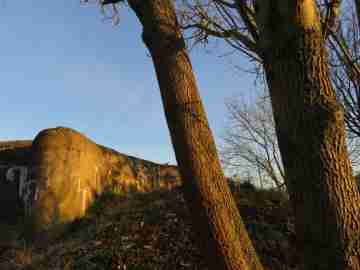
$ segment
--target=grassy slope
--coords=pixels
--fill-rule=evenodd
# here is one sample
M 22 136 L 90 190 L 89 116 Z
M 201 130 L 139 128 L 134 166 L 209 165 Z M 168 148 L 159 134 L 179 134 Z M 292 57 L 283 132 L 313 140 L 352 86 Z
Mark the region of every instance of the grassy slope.
M 3 240 L 1 245 L 0 237 L 0 270 L 21 269 L 48 270 L 103 269 L 142 270 L 207 269 L 203 259 L 194 241 L 196 237 L 191 231 L 189 215 L 184 201 L 179 190 L 173 190 L 128 196 L 124 196 L 107 193 L 97 200 L 84 218 L 75 221 L 69 225 L 65 234 L 51 243 L 38 247 L 22 240 L 19 231 L 10 226 L 0 228 Z M 292 244 L 294 240 L 294 232 L 292 219 L 287 201 L 281 194 L 271 191 L 260 191 L 244 186 L 234 193 L 249 233 L 266 269 L 278 270 L 287 269 L 294 269 L 298 260 L 296 251 Z

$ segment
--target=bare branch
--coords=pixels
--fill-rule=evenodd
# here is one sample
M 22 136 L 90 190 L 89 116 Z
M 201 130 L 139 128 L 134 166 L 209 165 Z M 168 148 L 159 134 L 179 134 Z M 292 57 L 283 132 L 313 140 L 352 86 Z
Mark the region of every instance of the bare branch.
M 269 101 L 260 97 L 255 104 L 251 106 L 242 101 L 236 100 L 232 100 L 226 103 L 229 113 L 229 126 L 226 130 L 223 140 L 224 144 L 222 148 L 222 159 L 225 166 L 243 174 L 248 167 L 259 172 L 274 186 L 278 188 L 282 188 L 285 182 L 284 173 L 279 152 L 272 113 Z
M 252 7 L 249 6 L 246 2 L 246 1 L 239 0 L 235 0 L 237 9 L 245 24 L 247 28 L 251 34 L 253 39 L 256 41 L 260 40 L 259 39 L 258 27 L 257 26 L 254 17 L 255 13 Z
M 336 0 L 328 1 L 330 0 L 325 0 L 326 10 L 326 14 L 323 24 L 323 28 L 324 36 L 326 37 L 328 36 L 328 32 L 329 30 L 333 30 L 337 28 L 337 23 L 339 16 L 340 12 L 341 0 Z

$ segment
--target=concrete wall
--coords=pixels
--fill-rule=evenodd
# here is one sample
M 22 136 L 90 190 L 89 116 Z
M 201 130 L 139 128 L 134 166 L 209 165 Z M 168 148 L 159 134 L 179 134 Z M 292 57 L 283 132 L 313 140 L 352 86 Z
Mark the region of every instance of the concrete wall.
M 176 166 L 158 164 L 119 153 L 109 148 L 97 144 L 75 130 L 60 127 L 41 131 L 33 141 L 0 142 L 0 218 L 11 220 L 20 215 L 26 215 L 32 219 L 36 228 L 40 230 L 46 229 L 55 224 L 65 223 L 79 217 L 83 216 L 88 208 L 97 196 L 107 189 L 111 189 L 120 192 L 148 192 L 163 188 L 170 189 L 180 184 L 180 179 Z

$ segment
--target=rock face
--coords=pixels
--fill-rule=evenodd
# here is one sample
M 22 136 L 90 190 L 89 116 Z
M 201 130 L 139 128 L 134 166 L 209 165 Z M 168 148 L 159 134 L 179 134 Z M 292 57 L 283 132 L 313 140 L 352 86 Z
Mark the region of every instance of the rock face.
M 101 147 L 106 164 L 106 168 L 108 169 L 106 178 L 107 179 L 107 184 L 119 192 L 149 192 L 156 189 L 170 189 L 180 184 L 180 177 L 176 166 L 156 164 L 152 162 L 129 156 L 121 154 L 111 149 L 105 147 Z
M 0 143 L 0 219 L 1 221 L 7 223 L 15 223 L 18 217 L 24 215 L 24 210 L 30 195 L 34 189 L 34 185 L 28 181 L 29 179 L 29 169 L 31 158 L 31 141 L 9 141 Z
M 5 171 L 2 173 L 5 179 L 0 184 L 0 203 L 9 209 L 9 204 L 15 205 L 31 218 L 36 230 L 45 230 L 56 224 L 62 224 L 82 216 L 97 196 L 108 189 L 119 192 L 147 192 L 162 188 L 170 189 L 180 184 L 180 178 L 176 166 L 163 165 L 121 154 L 113 150 L 97 144 L 75 130 L 60 127 L 41 131 L 31 145 L 31 141 L 14 144 L 12 148 L 8 144 L 0 145 L 0 161 Z M 2 194 L 3 186 L 6 186 L 11 198 L 7 198 L 5 204 Z
M 37 184 L 37 190 L 32 209 L 32 214 L 37 228 L 46 228 L 51 225 L 65 222 L 82 216 L 85 212 L 94 195 L 101 193 L 105 185 L 106 180 L 104 176 L 107 169 L 105 160 L 101 150 L 95 143 L 91 141 L 81 134 L 73 130 L 64 128 L 54 128 L 45 130 L 39 133 L 34 140 L 32 147 L 32 158 L 33 176 Z

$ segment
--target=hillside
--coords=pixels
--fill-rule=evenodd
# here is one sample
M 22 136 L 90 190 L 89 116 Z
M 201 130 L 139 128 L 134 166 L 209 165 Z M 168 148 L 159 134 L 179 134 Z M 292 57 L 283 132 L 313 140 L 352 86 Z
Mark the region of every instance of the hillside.
M 159 191 L 146 194 L 135 194 L 128 196 L 106 193 L 96 200 L 84 218 L 79 219 L 71 223 L 62 236 L 50 243 L 39 246 L 35 246 L 23 239 L 25 231 L 20 227 L 2 225 L 2 241 L 0 247 L 0 269 L 4 270 L 21 269 L 33 270 L 51 269 L 80 270 L 123 269 L 130 270 L 207 269 L 196 245 L 194 240 L 196 236 L 191 231 L 189 214 L 179 188 L 171 191 Z M 255 190 L 252 186 L 244 184 L 236 189 L 234 194 L 250 235 L 266 269 L 279 270 L 285 269 L 289 270 L 294 269 L 298 259 L 296 250 L 292 245 L 294 238 L 293 218 L 290 213 L 288 202 L 283 195 L 273 191 Z
M 1 165 L 5 164 L 18 165 L 25 165 L 29 164 L 31 157 L 31 149 L 32 141 L 30 140 L 15 140 L 13 141 L 1 141 L 0 144 L 0 161 Z

